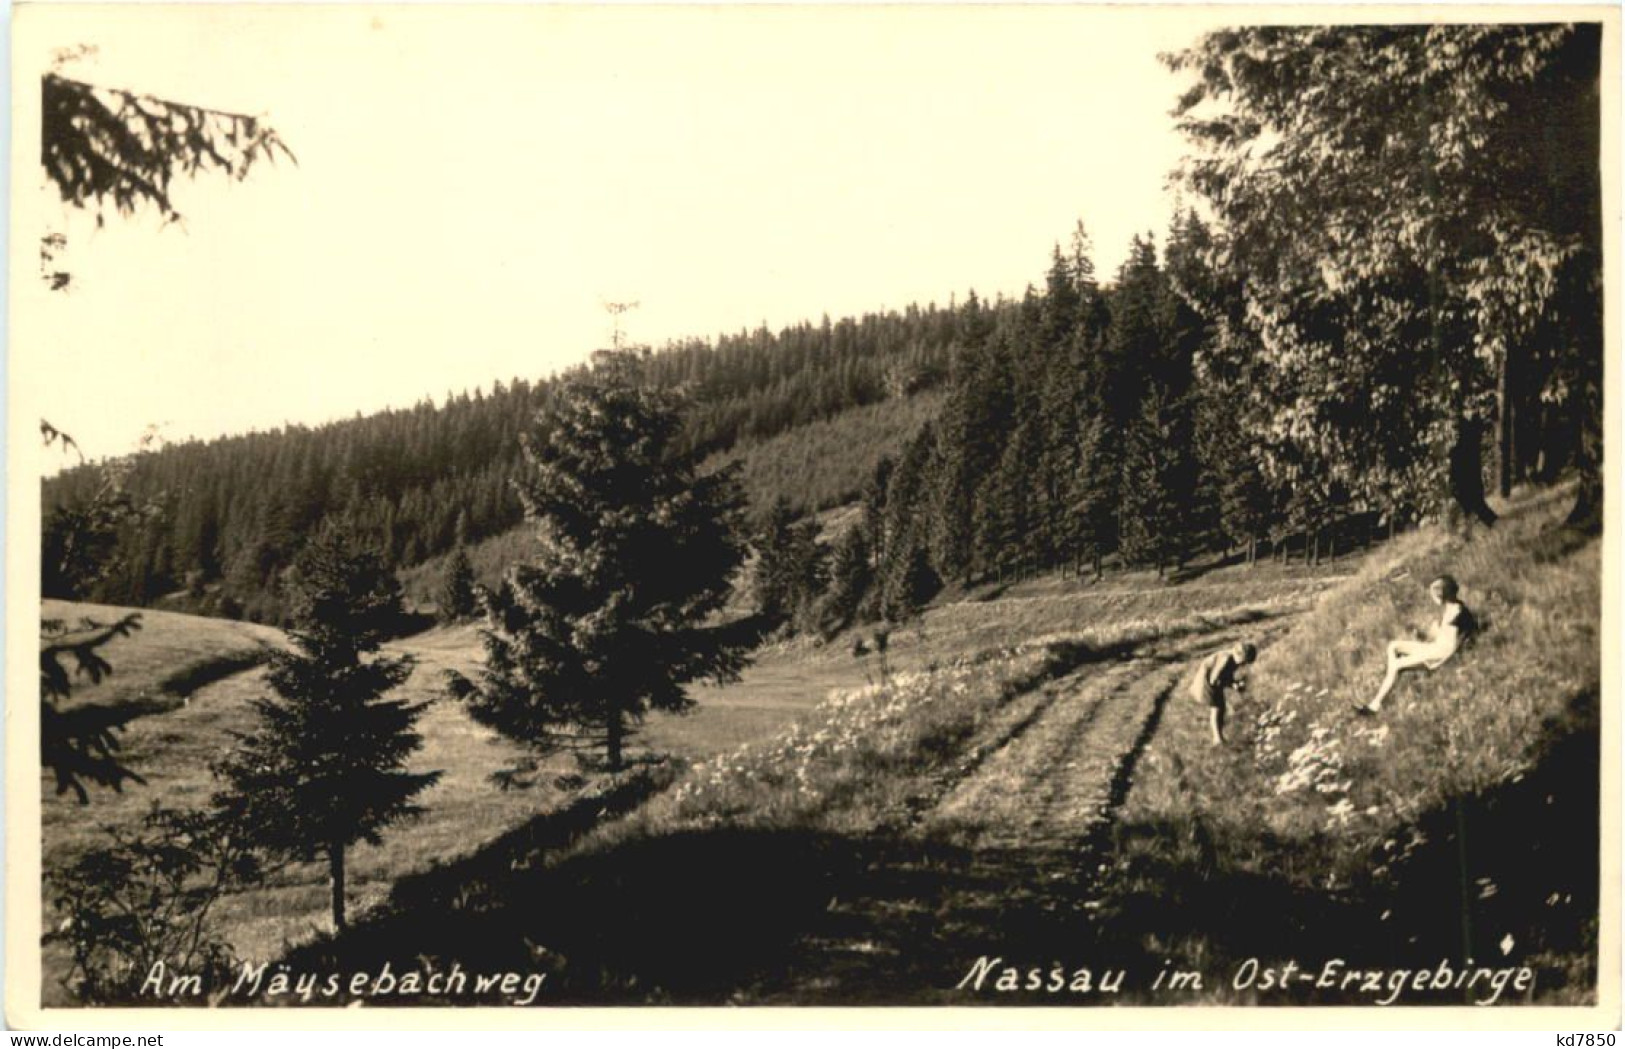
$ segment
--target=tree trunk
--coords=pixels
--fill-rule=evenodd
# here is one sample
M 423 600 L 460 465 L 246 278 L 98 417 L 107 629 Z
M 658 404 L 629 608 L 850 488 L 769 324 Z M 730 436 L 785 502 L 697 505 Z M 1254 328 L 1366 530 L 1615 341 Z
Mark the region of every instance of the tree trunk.
M 1540 419 L 1536 435 L 1525 444 L 1533 443 L 1536 447 L 1533 476 L 1542 484 L 1552 484 L 1558 480 L 1564 461 L 1560 451 L 1568 440 L 1568 428 L 1553 421 L 1554 410 L 1543 401 L 1540 406 Z
M 1515 389 L 1512 378 L 1513 364 L 1513 349 L 1509 346 L 1504 355 L 1500 377 L 1498 425 L 1499 434 L 1498 491 L 1502 499 L 1510 497 L 1514 479 L 1515 459 Z
M 342 932 L 346 929 L 345 910 L 345 847 L 341 844 L 335 843 L 329 846 L 329 854 L 331 889 L 331 909 L 335 932 Z
M 1579 476 L 1579 487 L 1575 504 L 1565 523 L 1567 527 L 1578 529 L 1590 533 L 1600 533 L 1602 526 L 1603 498 L 1603 488 L 1600 469 L 1592 464 L 1582 464 Z
M 1574 464 L 1578 474 L 1579 486 L 1576 502 L 1566 522 L 1566 526 L 1599 534 L 1602 528 L 1603 496 L 1602 463 L 1604 450 L 1604 437 L 1602 425 L 1602 401 L 1599 384 L 1586 384 L 1575 397 L 1575 425 Z
M 608 766 L 611 771 L 620 771 L 622 764 L 622 746 L 624 731 L 624 726 L 618 706 L 612 704 L 606 719 L 607 737 L 607 756 Z
M 1487 504 L 1483 479 L 1483 459 L 1482 448 L 1483 424 L 1475 420 L 1462 420 L 1458 425 L 1455 443 L 1449 452 L 1449 470 L 1450 492 L 1457 505 L 1462 511 L 1486 525 L 1493 525 L 1498 517 Z

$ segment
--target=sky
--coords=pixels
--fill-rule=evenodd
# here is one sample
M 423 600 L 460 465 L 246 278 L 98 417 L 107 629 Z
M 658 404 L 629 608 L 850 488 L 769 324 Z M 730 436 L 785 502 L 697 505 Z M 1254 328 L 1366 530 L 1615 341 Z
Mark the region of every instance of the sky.
M 13 391 L 95 457 L 127 453 L 150 426 L 172 440 L 327 421 L 567 368 L 610 340 L 609 302 L 638 302 L 622 319 L 629 338 L 651 344 L 965 296 L 1015 295 L 1043 279 L 1051 247 L 1084 221 L 1101 275 L 1114 274 L 1134 234 L 1163 236 L 1176 201 L 1166 179 L 1184 149 L 1170 112 L 1184 82 L 1157 61 L 1223 19 L 1221 12 L 1184 8 L 323 8 L 111 7 L 24 8 L 14 18 L 17 142 L 31 142 L 26 101 L 55 48 L 91 45 L 95 52 L 62 68 L 67 76 L 267 118 L 297 156 L 231 183 L 217 176 L 174 186 L 184 225 L 110 215 L 104 227 L 61 205 L 33 156 L 15 160 Z M 64 230 L 72 290 L 52 293 L 32 279 L 34 232 Z

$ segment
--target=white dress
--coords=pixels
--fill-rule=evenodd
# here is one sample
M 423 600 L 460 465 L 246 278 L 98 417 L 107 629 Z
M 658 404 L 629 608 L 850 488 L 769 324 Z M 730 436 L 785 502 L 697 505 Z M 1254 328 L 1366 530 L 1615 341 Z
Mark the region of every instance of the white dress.
M 1450 659 L 1459 649 L 1462 639 L 1462 619 L 1465 609 L 1461 602 L 1445 602 L 1441 621 L 1432 639 L 1423 646 L 1415 649 L 1413 654 L 1424 658 L 1424 664 L 1429 670 L 1436 669 Z

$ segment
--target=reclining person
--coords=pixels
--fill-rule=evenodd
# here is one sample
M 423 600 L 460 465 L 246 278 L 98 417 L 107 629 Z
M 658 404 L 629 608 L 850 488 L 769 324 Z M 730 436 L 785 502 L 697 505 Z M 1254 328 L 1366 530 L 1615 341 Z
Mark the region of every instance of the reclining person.
M 1429 584 L 1430 597 L 1443 608 L 1441 619 L 1432 637 L 1426 640 L 1393 640 L 1387 647 L 1386 673 L 1375 696 L 1369 705 L 1357 705 L 1354 709 L 1357 714 L 1373 715 L 1379 712 L 1383 702 L 1394 687 L 1401 672 L 1420 667 L 1436 670 L 1452 657 L 1477 625 L 1472 614 L 1458 598 L 1459 588 L 1455 579 L 1449 575 L 1440 575 Z

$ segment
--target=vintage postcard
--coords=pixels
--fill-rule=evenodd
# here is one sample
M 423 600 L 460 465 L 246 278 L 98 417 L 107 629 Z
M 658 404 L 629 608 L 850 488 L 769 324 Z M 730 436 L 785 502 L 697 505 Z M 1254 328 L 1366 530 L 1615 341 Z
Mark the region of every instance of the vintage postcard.
M 5 1017 L 15 1027 L 534 1026 L 703 1020 L 764 1025 L 955 1023 L 1015 1027 L 1617 1027 L 1620 1020 L 1618 564 L 1618 445 L 1619 15 L 1611 7 L 19 5 L 13 21 Z

